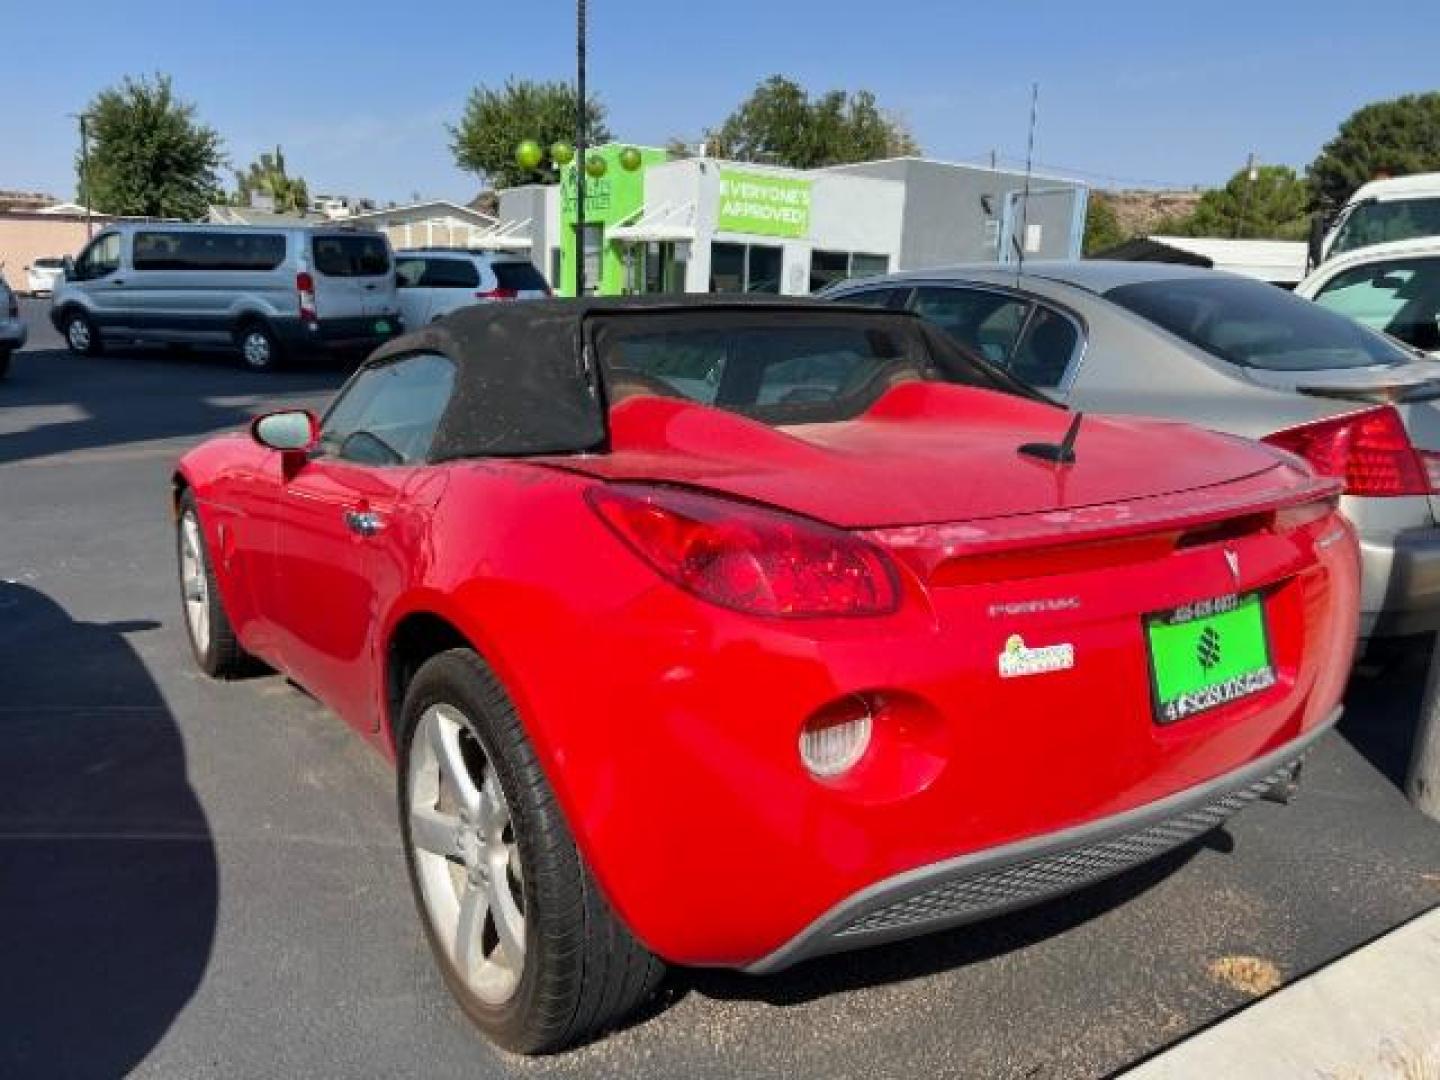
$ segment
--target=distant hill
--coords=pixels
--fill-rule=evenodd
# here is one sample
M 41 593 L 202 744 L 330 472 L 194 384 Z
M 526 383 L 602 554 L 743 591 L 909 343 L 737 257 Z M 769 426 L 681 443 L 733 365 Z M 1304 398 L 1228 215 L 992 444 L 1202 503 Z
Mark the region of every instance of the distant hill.
M 1126 189 L 1114 191 L 1101 190 L 1094 193 L 1105 200 L 1114 209 L 1121 231 L 1127 236 L 1140 236 L 1163 232 L 1167 223 L 1191 216 L 1203 193 L 1197 190 L 1156 190 Z
M 53 196 L 45 193 L 19 191 L 0 189 L 0 212 L 11 211 L 35 210 L 55 204 L 60 201 Z

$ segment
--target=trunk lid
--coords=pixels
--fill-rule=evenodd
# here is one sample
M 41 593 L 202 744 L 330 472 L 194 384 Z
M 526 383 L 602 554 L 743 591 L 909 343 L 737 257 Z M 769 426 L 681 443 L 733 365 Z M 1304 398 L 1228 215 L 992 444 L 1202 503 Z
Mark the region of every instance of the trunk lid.
M 785 508 L 847 528 L 967 522 L 1163 499 L 1215 488 L 1277 469 L 1293 479 L 1295 472 L 1281 467 L 1274 452 L 1243 440 L 1168 422 L 1086 416 L 1080 425 L 1073 464 L 1059 467 L 1019 454 L 1021 444 L 1061 441 L 1074 414 L 998 393 L 917 381 L 897 386 L 854 420 L 780 429 L 690 402 L 639 396 L 611 410 L 611 453 L 553 462 L 607 479 L 659 481 L 693 485 Z

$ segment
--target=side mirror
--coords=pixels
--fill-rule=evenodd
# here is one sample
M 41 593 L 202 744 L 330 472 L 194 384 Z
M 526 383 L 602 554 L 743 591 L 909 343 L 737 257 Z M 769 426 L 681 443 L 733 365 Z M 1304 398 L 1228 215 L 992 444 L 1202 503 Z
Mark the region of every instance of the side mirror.
M 262 415 L 251 423 L 251 435 L 257 443 L 270 449 L 290 453 L 307 451 L 319 440 L 319 422 L 315 415 L 307 410 L 285 410 Z
M 1319 211 L 1311 215 L 1307 246 L 1307 271 L 1315 269 L 1321 261 L 1322 257 L 1325 232 L 1325 215 Z
M 62 272 L 64 280 L 71 281 L 75 279 L 75 261 L 72 255 L 65 255 L 62 261 Z

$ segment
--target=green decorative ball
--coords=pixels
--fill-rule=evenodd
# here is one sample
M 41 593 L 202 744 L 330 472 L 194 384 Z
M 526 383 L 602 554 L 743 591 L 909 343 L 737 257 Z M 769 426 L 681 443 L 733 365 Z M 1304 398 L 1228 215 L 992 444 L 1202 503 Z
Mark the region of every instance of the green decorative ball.
M 619 159 L 620 166 L 627 172 L 635 172 L 642 166 L 642 156 L 638 149 L 631 147 L 627 147 L 620 152 Z
M 587 174 L 592 178 L 598 179 L 604 176 L 607 171 L 607 164 L 604 158 L 597 155 L 592 155 L 587 157 L 585 168 Z
M 518 164 L 524 169 L 534 169 L 540 164 L 544 156 L 543 150 L 535 140 L 524 140 L 517 147 L 515 156 Z
M 574 147 L 564 140 L 553 143 L 550 149 L 550 155 L 553 162 L 562 167 L 568 165 L 574 160 L 575 154 Z

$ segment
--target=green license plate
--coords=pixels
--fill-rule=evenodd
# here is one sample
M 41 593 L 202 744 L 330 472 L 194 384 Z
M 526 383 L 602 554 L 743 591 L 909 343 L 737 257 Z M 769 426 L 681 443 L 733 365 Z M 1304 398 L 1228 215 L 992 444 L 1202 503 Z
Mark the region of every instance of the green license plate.
M 391 324 L 385 320 L 376 321 L 375 328 L 376 333 L 387 334 L 391 331 Z
M 1166 725 L 1264 691 L 1276 684 L 1263 603 L 1259 594 L 1235 595 L 1197 602 L 1169 612 L 1146 616 L 1145 627 L 1150 656 L 1151 680 L 1156 721 Z

